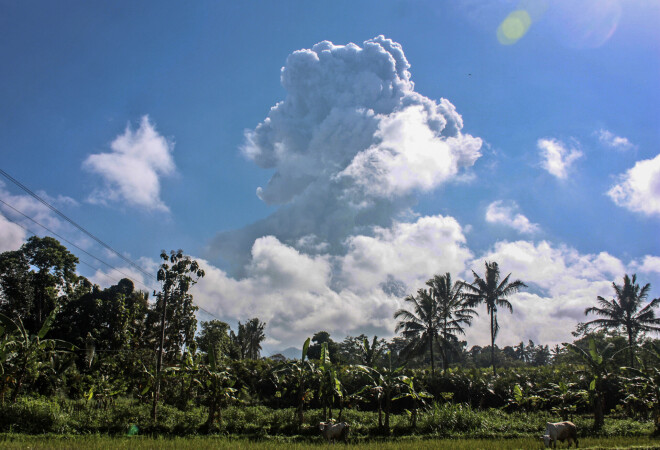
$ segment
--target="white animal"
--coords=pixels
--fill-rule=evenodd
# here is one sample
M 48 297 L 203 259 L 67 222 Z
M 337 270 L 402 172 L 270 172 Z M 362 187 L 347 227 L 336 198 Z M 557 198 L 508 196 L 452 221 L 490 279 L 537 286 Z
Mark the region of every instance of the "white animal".
M 350 426 L 344 422 L 334 424 L 330 422 L 319 422 L 319 428 L 322 434 L 329 442 L 334 441 L 340 439 L 347 443 L 347 439 Z
M 564 422 L 553 423 L 547 422 L 546 427 L 546 432 L 543 437 L 545 446 L 556 448 L 557 441 L 563 442 L 567 439 L 569 448 L 574 441 L 577 449 L 578 445 L 577 430 L 575 425 L 569 421 Z

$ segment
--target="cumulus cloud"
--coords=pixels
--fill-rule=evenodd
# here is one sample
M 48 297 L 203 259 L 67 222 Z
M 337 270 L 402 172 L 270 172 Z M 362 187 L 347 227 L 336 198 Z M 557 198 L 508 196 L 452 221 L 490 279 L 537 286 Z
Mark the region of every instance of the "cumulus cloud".
M 551 345 L 572 340 L 571 332 L 577 323 L 585 321 L 584 309 L 593 305 L 597 296 L 612 297 L 611 282 L 620 278 L 626 273 L 626 265 L 619 259 L 605 252 L 594 254 L 581 254 L 576 249 L 565 246 L 555 246 L 545 241 L 535 243 L 527 241 L 497 242 L 492 249 L 470 263 L 470 267 L 483 277 L 485 269 L 483 261 L 496 261 L 500 267 L 502 278 L 511 272 L 511 280 L 519 279 L 530 287 L 510 298 L 514 312 L 500 311 L 497 318 L 501 328 L 497 340 L 499 346 L 512 345 L 528 339 Z M 468 342 L 489 342 L 489 324 L 484 307 L 477 310 L 481 314 L 467 333 Z M 472 275 L 465 273 L 467 281 L 472 281 Z
M 623 174 L 619 176 L 619 182 L 610 189 L 607 194 L 617 205 L 625 208 L 631 211 L 640 213 L 650 216 L 660 216 L 660 153 L 655 158 L 646 160 L 638 161 L 634 166 Z
M 51 209 L 31 196 L 18 194 L 14 194 L 7 189 L 4 183 L 0 180 L 0 197 L 3 201 L 0 205 L 0 251 L 7 250 L 15 250 L 23 244 L 26 238 L 25 228 L 37 233 L 47 232 L 34 222 L 36 222 L 56 233 L 73 232 L 72 227 L 55 215 Z M 49 203 L 58 207 L 67 206 L 76 206 L 77 202 L 69 197 L 60 195 L 53 197 L 42 191 L 38 191 L 38 195 Z M 76 243 L 82 246 L 89 243 L 76 232 L 74 239 Z M 33 221 L 25 217 L 33 218 Z
M 396 222 L 389 228 L 376 227 L 371 234 L 356 234 L 348 237 L 344 244 L 345 251 L 340 254 L 302 252 L 272 236 L 264 236 L 254 242 L 244 277 L 239 279 L 205 261 L 206 277 L 194 288 L 195 299 L 206 309 L 224 318 L 242 320 L 256 316 L 268 323 L 268 333 L 271 342 L 285 346 L 300 345 L 304 337 L 324 329 L 339 337 L 350 334 L 373 333 L 383 336 L 391 335 L 395 325 L 392 313 L 401 306 L 402 297 L 413 292 L 439 270 L 464 271 L 466 262 L 473 256 L 465 244 L 465 238 L 457 221 L 451 217 L 429 216 L 419 218 L 413 222 Z
M 26 238 L 26 233 L 23 228 L 7 219 L 4 215 L 0 214 L 0 252 L 3 252 L 13 250 L 17 250 L 24 242 Z
M 90 154 L 83 163 L 83 168 L 102 177 L 104 181 L 104 187 L 96 190 L 89 196 L 88 200 L 93 203 L 124 202 L 131 206 L 151 210 L 169 211 L 167 207 L 160 198 L 160 177 L 170 175 L 175 171 L 175 164 L 172 156 L 173 144 L 159 134 L 147 116 L 143 116 L 138 129 L 134 132 L 130 126 L 110 144 L 111 151 L 107 153 Z
M 631 271 L 638 271 L 644 273 L 655 273 L 660 275 L 660 257 L 650 255 L 646 255 L 640 263 L 638 262 L 632 265 Z
M 514 229 L 521 233 L 525 233 L 529 234 L 537 232 L 541 229 L 538 224 L 530 222 L 529 219 L 522 214 L 516 212 L 518 206 L 514 201 L 507 204 L 501 200 L 491 202 L 487 208 L 485 218 L 487 222 L 495 224 L 500 224 Z
M 600 143 L 606 146 L 617 150 L 624 151 L 628 150 L 633 148 L 634 146 L 627 138 L 623 137 L 617 136 L 610 131 L 603 129 L 599 129 L 596 133 Z
M 569 171 L 575 160 L 583 156 L 582 152 L 574 148 L 572 148 L 560 141 L 555 139 L 538 139 L 537 144 L 539 149 L 539 153 L 542 159 L 541 166 L 552 175 L 560 179 L 566 179 Z

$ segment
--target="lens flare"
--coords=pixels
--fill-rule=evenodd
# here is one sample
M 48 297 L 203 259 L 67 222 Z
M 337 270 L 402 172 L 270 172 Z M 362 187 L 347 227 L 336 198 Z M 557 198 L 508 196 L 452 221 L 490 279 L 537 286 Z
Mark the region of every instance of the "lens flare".
M 511 45 L 515 43 L 524 36 L 531 26 L 532 20 L 528 12 L 524 10 L 517 10 L 512 12 L 502 21 L 497 30 L 497 37 L 499 42 L 504 45 Z

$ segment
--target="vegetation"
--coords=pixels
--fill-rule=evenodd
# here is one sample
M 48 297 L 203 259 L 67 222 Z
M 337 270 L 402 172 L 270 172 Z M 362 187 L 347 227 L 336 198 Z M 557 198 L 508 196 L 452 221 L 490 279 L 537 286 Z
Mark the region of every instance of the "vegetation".
M 521 280 L 500 279 L 498 263 L 487 263 L 484 278 L 474 273 L 475 282 L 453 281 L 450 274 L 436 276 L 405 303 L 411 307 L 396 312 L 398 336 L 389 341 L 364 335 L 348 336 L 337 343 L 327 331 L 319 331 L 305 341 L 299 359 L 288 360 L 281 355 L 266 359 L 259 356 L 267 325 L 255 317 L 239 323 L 235 333 L 227 323 L 215 319 L 198 325 L 189 288 L 203 277 L 203 270 L 180 250 L 163 254 L 157 278 L 162 284 L 152 301 L 127 278 L 104 290 L 75 274 L 76 259 L 54 239 L 34 237 L 18 251 L 0 253 L 0 422 L 4 441 L 26 442 L 25 434 L 52 433 L 58 435 L 110 434 L 117 437 L 221 435 L 293 444 L 318 439 L 318 421 L 332 420 L 350 422 L 352 443 L 364 445 L 372 441 L 385 446 L 384 440 L 433 439 L 434 444 L 444 438 L 480 439 L 507 438 L 535 444 L 547 421 L 574 420 L 583 436 L 614 437 L 660 434 L 660 342 L 649 334 L 657 331 L 654 309 L 660 300 L 645 303 L 649 285 L 639 287 L 635 276 L 625 278 L 621 288 L 614 283 L 616 298 L 610 302 L 597 298 L 600 307 L 587 309 L 605 318 L 577 326 L 574 342 L 552 348 L 531 342 L 497 348 L 497 308 L 512 309 L 507 297 L 525 286 Z M 460 338 L 476 313 L 473 308 L 483 302 L 491 319 L 491 345 L 468 347 Z M 197 439 L 201 447 L 235 441 Z M 436 354 L 442 358 L 442 371 L 435 371 Z M 155 441 L 136 440 L 149 447 Z

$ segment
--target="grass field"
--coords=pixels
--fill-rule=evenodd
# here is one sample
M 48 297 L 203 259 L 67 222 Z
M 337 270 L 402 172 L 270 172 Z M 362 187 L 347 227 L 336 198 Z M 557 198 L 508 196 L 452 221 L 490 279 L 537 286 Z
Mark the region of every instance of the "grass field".
M 302 441 L 297 441 L 293 438 L 275 438 L 271 440 L 254 441 L 221 437 L 155 438 L 139 436 L 132 437 L 84 436 L 33 436 L 8 434 L 0 437 L 0 448 L 28 449 L 55 449 L 68 448 L 101 449 L 113 448 L 120 449 L 174 449 L 178 450 L 193 449 L 252 449 L 257 450 L 276 449 L 332 448 L 320 438 Z M 356 441 L 345 447 L 340 447 L 372 450 L 387 449 L 424 449 L 540 449 L 544 447 L 540 440 L 530 438 L 512 439 L 409 439 Z M 614 437 L 610 438 L 584 438 L 580 440 L 580 448 L 603 449 L 622 448 L 649 449 L 660 449 L 660 439 L 647 437 Z

